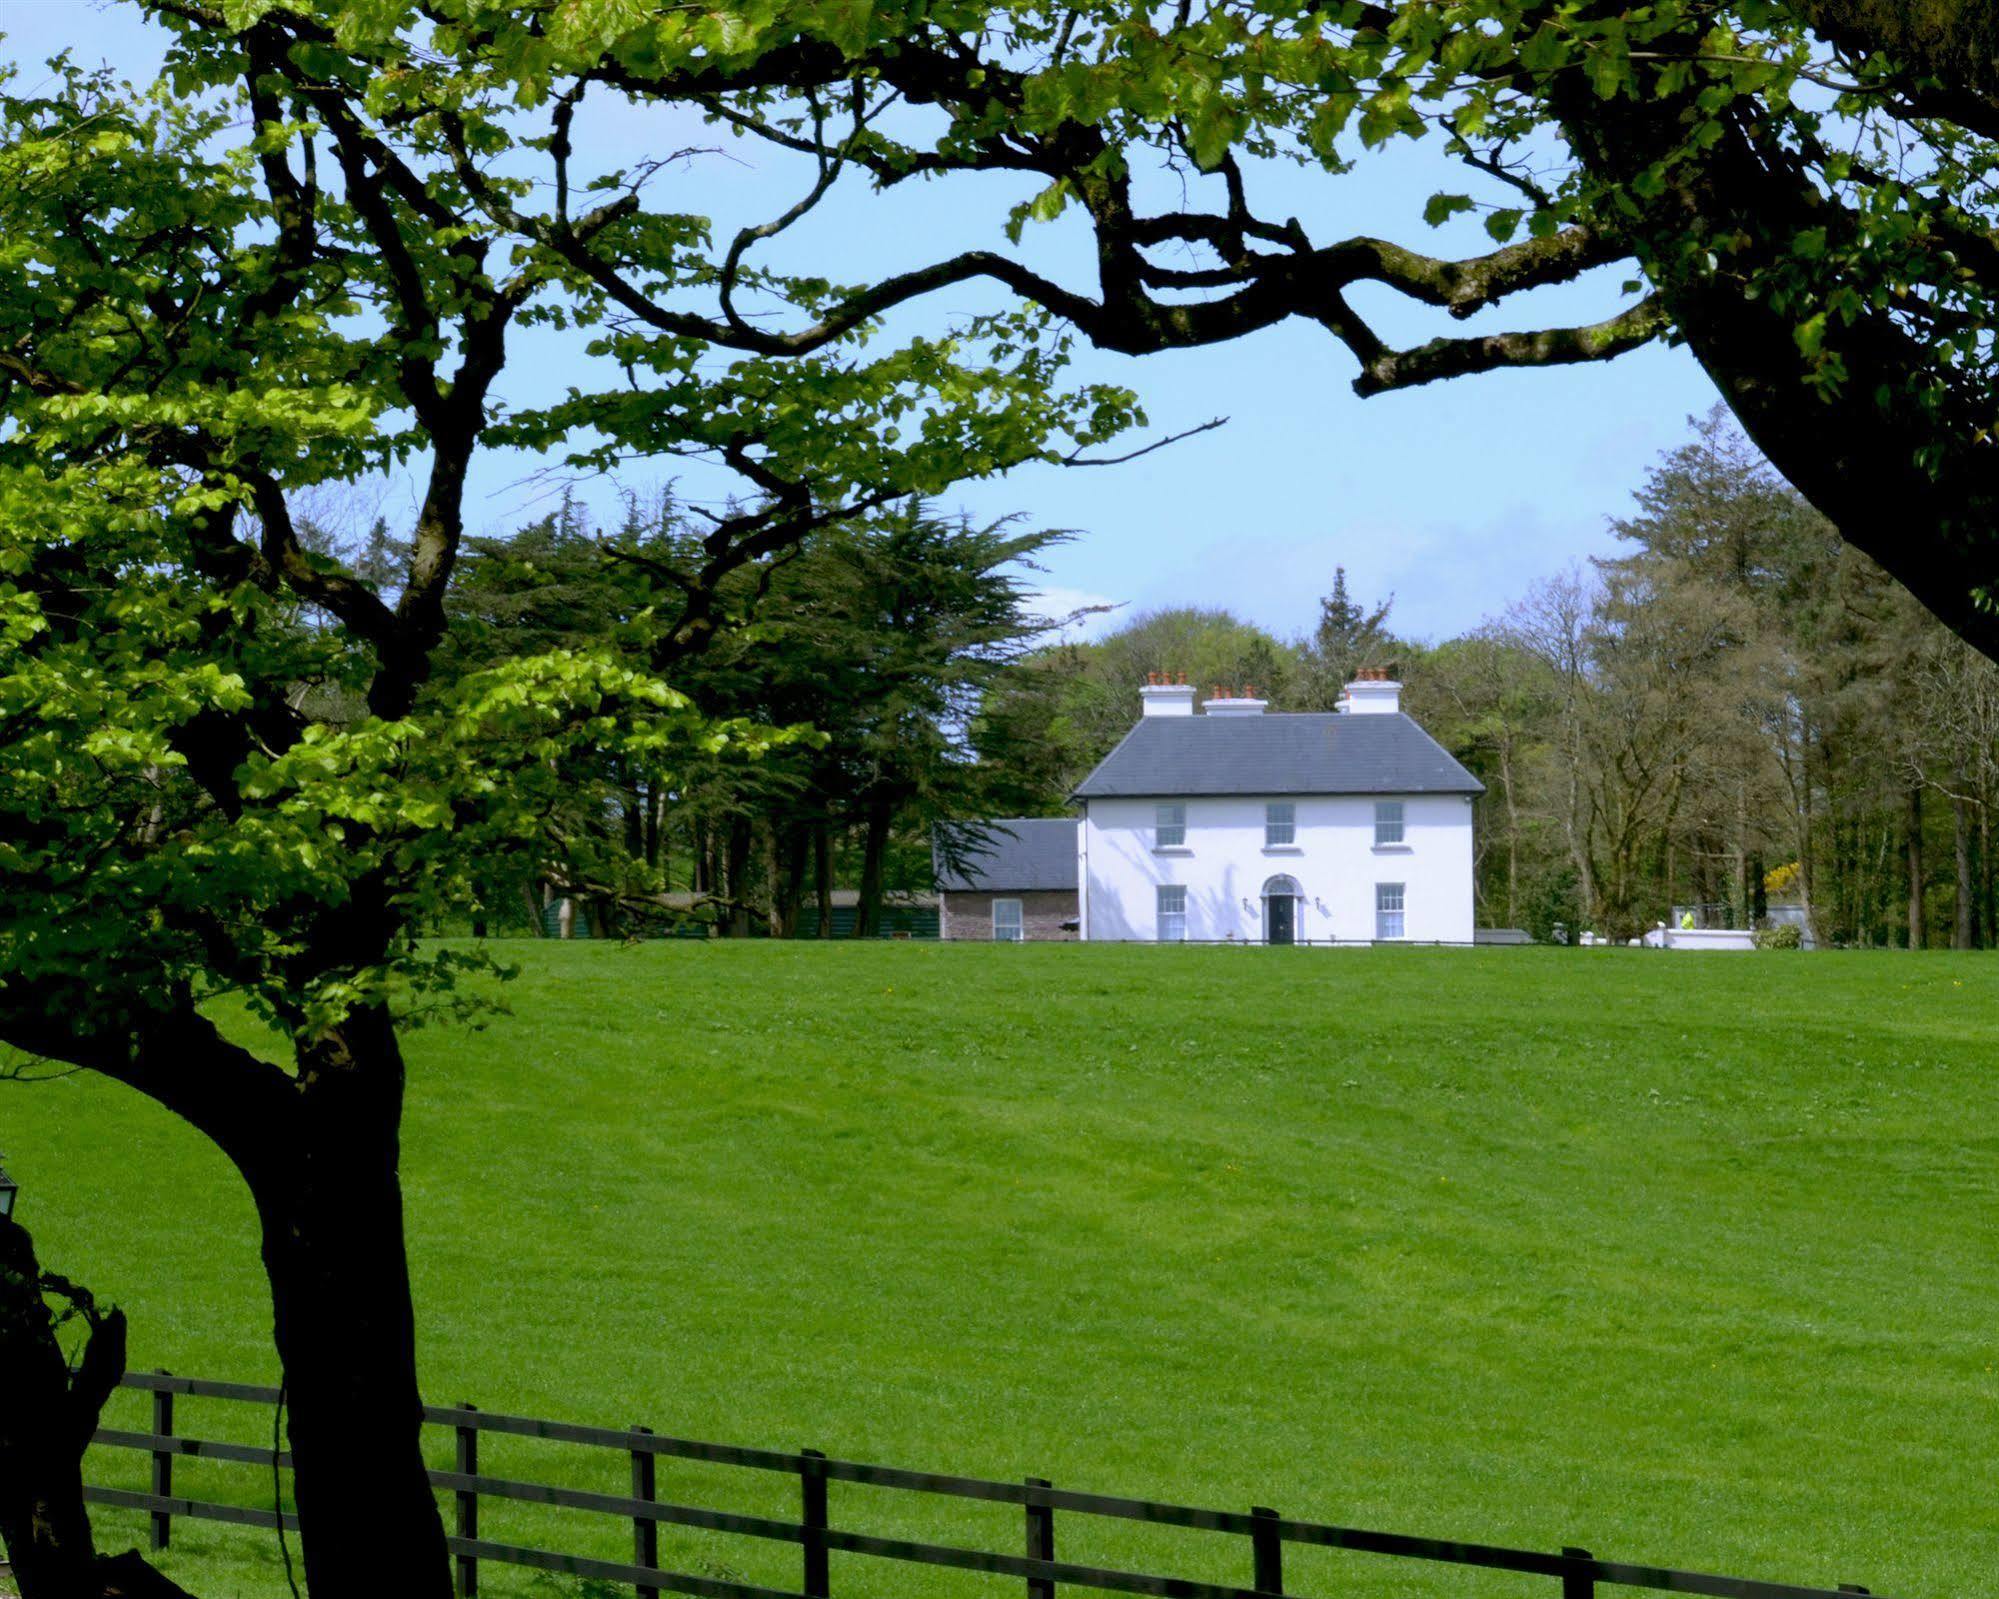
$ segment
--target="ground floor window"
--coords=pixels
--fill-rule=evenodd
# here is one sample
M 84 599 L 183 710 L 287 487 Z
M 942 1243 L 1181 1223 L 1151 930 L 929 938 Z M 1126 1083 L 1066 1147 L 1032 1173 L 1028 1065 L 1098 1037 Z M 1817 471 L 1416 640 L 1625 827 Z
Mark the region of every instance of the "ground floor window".
M 995 899 L 992 903 L 992 936 L 995 941 L 1010 942 L 1024 940 L 1023 902 L 1017 899 Z
M 1404 907 L 1405 903 L 1405 885 L 1400 883 L 1379 883 L 1376 894 L 1376 923 L 1375 936 L 1377 940 L 1399 940 L 1405 937 Z
M 1157 888 L 1157 938 L 1161 941 L 1184 941 L 1187 935 L 1186 916 L 1186 888 L 1182 886 L 1162 886 Z

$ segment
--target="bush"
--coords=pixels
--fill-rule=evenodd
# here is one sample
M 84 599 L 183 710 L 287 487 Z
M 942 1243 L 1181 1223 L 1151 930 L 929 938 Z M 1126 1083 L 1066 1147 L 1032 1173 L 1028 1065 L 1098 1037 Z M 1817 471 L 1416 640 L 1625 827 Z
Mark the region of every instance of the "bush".
M 1794 950 L 1802 948 L 1802 931 L 1797 925 L 1787 923 L 1756 930 L 1755 943 L 1758 949 Z

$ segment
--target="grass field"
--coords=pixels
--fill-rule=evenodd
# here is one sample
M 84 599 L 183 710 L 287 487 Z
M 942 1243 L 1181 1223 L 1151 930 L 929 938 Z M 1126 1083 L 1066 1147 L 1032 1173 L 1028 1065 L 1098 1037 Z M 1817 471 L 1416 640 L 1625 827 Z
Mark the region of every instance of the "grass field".
M 509 947 L 527 969 L 490 1028 L 416 1034 L 405 1158 L 426 1390 L 436 1400 L 837 1455 L 1321 1519 L 1815 1583 L 1855 1582 L 1910 1599 L 1990 1586 L 1999 1543 L 1999 960 L 1895 953 L 1684 957 L 1621 951 L 1346 951 L 677 943 Z M 251 1381 L 275 1378 L 250 1209 L 220 1160 L 164 1114 L 94 1078 L 0 1088 L 0 1137 L 45 1258 L 132 1312 L 135 1365 Z M 1471 1576 L 1350 1555 L 1296 1560 L 1298 1592 L 1554 1596 L 1553 1583 Z M 210 1596 L 283 1591 L 269 1535 L 182 1523 L 169 1569 Z M 1247 1583 L 1246 1554 L 1130 1528 L 1062 1550 Z M 976 1534 L 1017 1549 L 1016 1513 L 975 1509 L 931 1519 L 834 1489 L 835 1522 L 890 1532 Z M 796 1551 L 666 1529 L 667 1563 L 795 1587 Z M 836 1595 L 1015 1594 L 1019 1585 L 833 1557 Z M 662 1465 L 662 1495 L 787 1515 L 789 1487 Z M 624 1464 L 492 1442 L 486 1463 L 623 1492 Z M 242 1468 L 184 1463 L 180 1491 L 255 1500 L 270 1486 Z M 534 1510 L 489 1508 L 488 1536 L 590 1541 Z M 488 1593 L 575 1593 L 573 1583 L 488 1569 Z M 106 1541 L 137 1540 L 140 1517 L 102 1513 Z M 224 1414 L 187 1405 L 182 1426 L 222 1433 Z M 138 1484 L 136 1462 L 106 1456 L 98 1476 Z M 607 1523 L 594 1543 L 623 1559 L 630 1535 Z

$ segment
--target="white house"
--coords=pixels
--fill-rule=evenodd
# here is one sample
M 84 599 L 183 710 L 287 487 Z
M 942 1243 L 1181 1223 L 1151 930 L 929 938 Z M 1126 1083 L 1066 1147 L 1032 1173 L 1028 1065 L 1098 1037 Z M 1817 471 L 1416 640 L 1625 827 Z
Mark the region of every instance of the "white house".
M 1294 942 L 1473 942 L 1473 800 L 1483 786 L 1399 707 L 1400 685 L 1379 670 L 1361 672 L 1335 713 L 1266 713 L 1266 702 L 1241 694 L 1211 697 L 1197 713 L 1194 689 L 1183 682 L 1151 681 L 1142 690 L 1142 716 L 1134 728 L 1077 789 L 1080 933 L 1085 940 Z

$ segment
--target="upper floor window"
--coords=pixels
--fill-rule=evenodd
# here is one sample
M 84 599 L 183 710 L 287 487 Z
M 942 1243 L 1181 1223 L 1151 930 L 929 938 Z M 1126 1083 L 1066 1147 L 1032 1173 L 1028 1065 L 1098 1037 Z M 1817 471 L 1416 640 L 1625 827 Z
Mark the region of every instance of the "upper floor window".
M 1010 942 L 1024 940 L 1023 902 L 1018 899 L 994 899 L 991 906 L 992 916 L 992 936 L 995 941 Z
M 1271 802 L 1266 805 L 1265 847 L 1295 845 L 1295 804 L 1291 802 Z
M 1379 940 L 1399 940 L 1405 937 L 1405 885 L 1400 883 L 1377 883 L 1375 937 Z
M 1156 805 L 1155 826 L 1155 848 L 1184 848 L 1186 837 L 1186 807 L 1183 803 L 1163 804 Z
M 1184 886 L 1160 885 L 1157 890 L 1157 936 L 1160 941 L 1185 941 L 1187 934 L 1186 915 L 1187 891 Z
M 1404 829 L 1404 806 L 1401 800 L 1377 801 L 1374 808 L 1374 841 L 1376 845 L 1398 845 L 1405 842 Z

